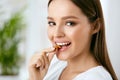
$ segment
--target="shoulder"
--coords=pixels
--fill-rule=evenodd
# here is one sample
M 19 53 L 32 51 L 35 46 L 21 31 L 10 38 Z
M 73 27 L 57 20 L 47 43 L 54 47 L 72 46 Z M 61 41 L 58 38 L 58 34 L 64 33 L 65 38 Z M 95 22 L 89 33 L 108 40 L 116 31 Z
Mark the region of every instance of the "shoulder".
M 86 80 L 90 79 L 88 80 L 94 80 L 92 79 L 97 80 L 112 80 L 112 77 L 111 76 L 105 68 L 101 66 L 97 67 L 95 69 L 91 70 L 90 74 L 88 74 L 86 78 L 88 79 Z
M 77 76 L 76 79 L 73 80 L 81 80 L 79 79 L 84 80 L 113 80 L 111 76 L 107 71 L 108 70 L 104 69 L 104 67 L 100 66 L 93 68 Z

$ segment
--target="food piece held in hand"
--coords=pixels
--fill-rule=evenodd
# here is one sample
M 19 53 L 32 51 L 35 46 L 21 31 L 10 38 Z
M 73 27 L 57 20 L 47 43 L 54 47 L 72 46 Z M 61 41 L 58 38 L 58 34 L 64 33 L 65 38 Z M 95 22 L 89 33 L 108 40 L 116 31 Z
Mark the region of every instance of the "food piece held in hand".
M 56 51 L 57 50 L 61 48 L 61 46 L 56 44 L 54 47 Z

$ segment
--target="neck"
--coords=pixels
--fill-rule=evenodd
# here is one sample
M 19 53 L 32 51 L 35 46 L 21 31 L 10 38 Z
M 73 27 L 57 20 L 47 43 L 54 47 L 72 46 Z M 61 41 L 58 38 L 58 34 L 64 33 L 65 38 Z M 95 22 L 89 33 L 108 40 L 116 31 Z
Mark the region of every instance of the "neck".
M 85 71 L 93 67 L 99 66 L 98 65 L 98 64 L 96 60 L 94 58 L 91 53 L 85 53 L 87 54 L 84 53 L 78 56 L 74 57 L 74 59 L 72 59 L 68 60 L 68 64 L 67 69 L 71 71 L 72 72 L 79 72 L 80 73 Z

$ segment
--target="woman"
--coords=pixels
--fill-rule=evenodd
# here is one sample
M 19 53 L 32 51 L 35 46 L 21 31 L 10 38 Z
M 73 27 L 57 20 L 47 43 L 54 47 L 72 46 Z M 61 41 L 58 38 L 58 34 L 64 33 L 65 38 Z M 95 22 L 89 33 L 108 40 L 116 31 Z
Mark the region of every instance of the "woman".
M 53 46 L 57 45 L 61 47 L 59 49 L 51 48 L 45 49 L 39 53 L 33 55 L 32 59 L 30 61 L 29 68 L 30 80 L 44 80 L 42 79 L 51 80 L 117 80 L 117 78 L 110 62 L 108 55 L 105 38 L 105 30 L 104 19 L 100 2 L 100 0 L 50 0 L 48 4 L 48 36 Z M 48 72 L 48 70 L 50 63 L 53 58 L 55 54 L 59 60 L 67 61 L 67 64 L 62 67 L 60 67 L 55 73 L 53 70 L 53 74 L 49 76 L 50 72 Z

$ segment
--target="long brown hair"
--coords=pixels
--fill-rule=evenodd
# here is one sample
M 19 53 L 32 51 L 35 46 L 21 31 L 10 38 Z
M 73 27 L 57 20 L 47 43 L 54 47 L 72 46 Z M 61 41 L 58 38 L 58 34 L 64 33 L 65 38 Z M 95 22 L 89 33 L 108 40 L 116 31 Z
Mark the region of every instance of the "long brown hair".
M 92 54 L 99 64 L 101 64 L 111 75 L 113 79 L 114 80 L 118 80 L 116 75 L 114 71 L 108 55 L 107 45 L 106 44 L 105 33 L 105 29 L 104 18 L 102 8 L 100 1 L 101 0 L 71 0 L 75 5 L 79 7 L 82 11 L 88 18 L 91 23 L 97 23 L 96 26 L 96 27 L 100 27 L 99 31 L 92 36 L 91 46 L 90 49 L 92 52 Z M 49 0 L 48 5 L 49 6 L 51 2 L 52 1 L 54 0 Z

